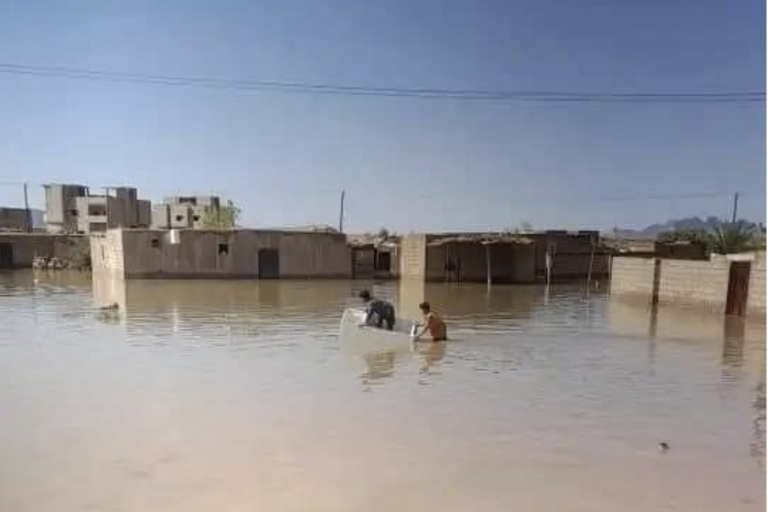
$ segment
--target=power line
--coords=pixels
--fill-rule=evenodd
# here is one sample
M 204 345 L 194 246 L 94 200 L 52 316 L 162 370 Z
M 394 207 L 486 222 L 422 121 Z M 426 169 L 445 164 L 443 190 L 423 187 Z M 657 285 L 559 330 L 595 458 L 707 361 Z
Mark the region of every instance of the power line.
M 431 88 L 376 87 L 341 84 L 326 84 L 302 82 L 287 82 L 206 77 L 163 75 L 119 72 L 81 68 L 46 66 L 35 66 L 6 63 L 0 63 L 0 74 L 25 75 L 78 80 L 132 83 L 149 85 L 200 87 L 204 88 L 288 93 L 357 96 L 397 97 L 406 98 L 495 101 L 513 101 L 564 103 L 736 103 L 763 102 L 766 98 L 766 91 L 675 92 L 601 92 L 498 90 Z

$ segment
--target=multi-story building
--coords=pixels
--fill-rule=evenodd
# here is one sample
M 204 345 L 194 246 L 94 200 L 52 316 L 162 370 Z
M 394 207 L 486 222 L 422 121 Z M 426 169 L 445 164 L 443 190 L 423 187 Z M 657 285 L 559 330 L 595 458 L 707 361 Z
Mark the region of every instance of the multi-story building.
M 174 196 L 165 198 L 162 204 L 155 205 L 152 211 L 152 227 L 156 229 L 175 229 L 198 228 L 204 227 L 206 212 L 210 210 L 218 210 L 220 206 L 220 198 L 216 196 Z
M 151 201 L 137 199 L 137 189 L 130 187 L 107 188 L 105 194 L 91 195 L 88 188 L 78 185 L 46 185 L 46 222 L 49 232 L 82 233 L 102 232 L 110 228 L 123 227 L 134 228 L 149 227 L 151 220 Z
M 89 196 L 88 188 L 84 186 L 75 184 L 49 184 L 44 186 L 45 192 L 46 211 L 45 216 L 46 227 L 49 232 L 58 233 L 74 233 L 78 231 L 78 212 L 75 200 L 79 197 Z

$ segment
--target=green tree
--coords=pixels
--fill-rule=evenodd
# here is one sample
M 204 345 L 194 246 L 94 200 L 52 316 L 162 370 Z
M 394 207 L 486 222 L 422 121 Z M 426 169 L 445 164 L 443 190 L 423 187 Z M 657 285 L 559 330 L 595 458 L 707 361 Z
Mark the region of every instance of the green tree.
M 218 208 L 206 207 L 203 219 L 203 227 L 210 229 L 234 229 L 237 225 L 241 212 L 240 208 L 231 201 L 228 201 L 227 204 Z
M 683 228 L 672 231 L 661 233 L 657 236 L 657 241 L 667 243 L 680 242 L 701 243 L 709 246 L 711 242 L 711 234 L 702 229 Z
M 382 239 L 386 239 L 391 235 L 386 227 L 381 227 L 377 233 L 377 237 Z
M 711 236 L 711 250 L 718 254 L 730 254 L 748 251 L 755 248 L 758 244 L 758 231 L 753 224 L 743 221 L 735 222 L 721 222 L 716 225 Z

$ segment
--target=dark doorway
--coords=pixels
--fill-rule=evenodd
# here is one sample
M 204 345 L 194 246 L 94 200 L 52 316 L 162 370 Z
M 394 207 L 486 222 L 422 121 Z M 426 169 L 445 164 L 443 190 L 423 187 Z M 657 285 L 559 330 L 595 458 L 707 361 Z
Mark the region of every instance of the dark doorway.
M 391 270 L 391 252 L 382 252 L 376 251 L 376 264 L 375 268 L 377 271 L 390 272 Z
M 0 269 L 10 269 L 14 268 L 14 261 L 13 246 L 9 243 L 0 243 Z
M 733 261 L 730 265 L 726 309 L 726 314 L 731 315 L 744 316 L 746 311 L 751 262 L 737 262 Z
M 260 249 L 258 253 L 258 263 L 259 279 L 279 279 L 280 275 L 280 266 L 279 251 L 276 249 Z

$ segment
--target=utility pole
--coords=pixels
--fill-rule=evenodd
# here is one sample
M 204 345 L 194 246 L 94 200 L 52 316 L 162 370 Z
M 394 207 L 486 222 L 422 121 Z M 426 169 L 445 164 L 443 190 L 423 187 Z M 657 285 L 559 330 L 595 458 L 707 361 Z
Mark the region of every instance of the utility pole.
M 735 192 L 734 195 L 733 203 L 732 216 L 732 223 L 736 223 L 737 219 L 738 206 L 739 192 Z
M 28 184 L 24 181 L 23 187 L 25 212 L 27 228 L 27 232 L 32 232 L 32 227 L 33 229 L 32 223 L 31 212 L 29 207 L 28 196 Z
M 345 191 L 343 190 L 341 191 L 340 202 L 339 227 L 339 232 L 343 234 L 344 213 Z

